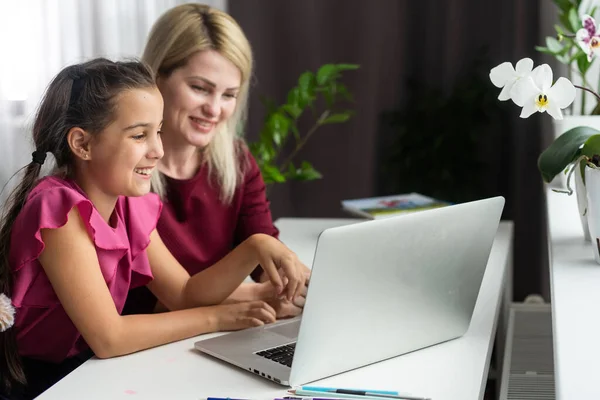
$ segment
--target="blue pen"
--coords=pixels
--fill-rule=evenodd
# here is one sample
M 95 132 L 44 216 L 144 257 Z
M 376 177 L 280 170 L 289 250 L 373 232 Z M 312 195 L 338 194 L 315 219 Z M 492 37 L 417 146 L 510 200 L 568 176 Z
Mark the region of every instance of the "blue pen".
M 247 400 L 245 399 L 237 399 L 226 397 L 228 398 L 211 397 L 209 397 L 205 400 Z
M 306 386 L 302 386 L 301 389 L 308 391 L 327 392 L 340 393 L 344 393 L 353 394 L 347 392 L 362 392 L 378 394 L 389 395 L 399 395 L 399 393 L 395 391 L 370 390 L 366 389 L 352 389 L 330 388 L 326 387 Z

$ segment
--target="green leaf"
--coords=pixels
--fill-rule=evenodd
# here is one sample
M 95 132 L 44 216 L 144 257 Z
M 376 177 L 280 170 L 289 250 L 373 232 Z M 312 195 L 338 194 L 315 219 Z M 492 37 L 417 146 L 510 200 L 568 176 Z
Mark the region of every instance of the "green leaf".
M 287 179 L 295 179 L 297 172 L 296 168 L 293 163 L 290 163 L 288 167 L 287 173 L 285 174 Z
M 540 155 L 538 159 L 538 168 L 541 173 L 542 177 L 545 182 L 550 182 L 558 174 L 565 170 L 566 167 L 577 159 L 579 155 L 581 146 L 591 137 L 600 133 L 599 131 L 589 127 L 580 126 L 572 129 L 562 134 L 545 150 Z
M 265 183 L 272 183 L 276 182 L 281 183 L 286 181 L 285 177 L 274 165 L 267 164 L 262 167 L 261 172 L 263 176 Z
M 556 38 L 552 37 L 546 37 L 546 43 L 547 47 L 551 52 L 555 53 L 559 53 L 563 51 L 563 46 Z
M 567 12 L 571 6 L 571 4 L 569 0 L 554 0 L 555 3 L 563 12 Z
M 582 24 L 577 14 L 577 9 L 572 7 L 569 11 L 568 18 L 572 31 L 573 32 L 575 32 L 582 27 Z
M 295 180 L 306 181 L 320 179 L 322 178 L 322 174 L 313 168 L 313 167 L 308 161 L 304 161 L 301 166 L 297 171 L 296 169 L 296 173 Z
M 337 94 L 345 100 L 351 102 L 355 101 L 354 100 L 352 95 L 348 90 L 344 84 L 338 83 L 336 87 L 337 91 Z
M 294 104 L 286 104 L 281 107 L 283 111 L 287 112 L 293 119 L 297 119 L 301 115 L 303 110 L 301 108 Z
M 298 83 L 299 83 L 298 87 L 300 91 L 301 96 L 306 99 L 314 97 L 315 77 L 313 73 L 308 71 L 302 74 L 299 78 Z
M 562 55 L 556 55 L 556 59 L 560 62 L 564 64 L 570 64 L 569 56 L 566 54 Z
M 298 143 L 300 140 L 300 134 L 296 125 L 292 124 L 292 127 L 291 125 L 290 129 L 294 135 L 295 138 Z
M 566 33 L 571 34 L 573 33 L 573 31 L 570 26 L 569 18 L 568 17 L 568 13 L 564 13 L 559 16 L 559 19 L 566 31 Z
M 581 155 L 585 155 L 590 158 L 597 154 L 600 155 L 600 135 L 595 135 L 588 138 L 581 149 Z
M 591 64 L 591 62 L 587 60 L 587 56 L 585 53 L 581 52 L 579 56 L 577 58 L 577 65 L 582 75 L 585 75 Z
M 316 81 L 318 85 L 323 85 L 327 83 L 332 77 L 336 75 L 337 71 L 336 66 L 332 64 L 326 64 L 322 66 L 321 66 L 318 71 L 316 77 Z
M 336 64 L 335 67 L 337 71 L 339 71 L 354 70 L 359 69 L 359 65 L 355 64 Z
M 352 113 L 351 111 L 345 111 L 347 112 L 331 114 L 321 122 L 321 125 L 333 123 L 340 123 L 345 122 L 351 117 Z
M 272 139 L 274 143 L 278 146 L 280 146 L 282 142 L 287 136 L 289 130 L 290 120 L 285 116 L 278 112 L 274 112 L 269 118 L 267 122 L 267 127 L 271 134 Z
M 555 24 L 554 26 L 557 33 L 557 34 L 564 35 L 565 33 L 561 26 Z
M 298 87 L 295 87 L 289 91 L 287 98 L 287 103 L 290 105 L 298 106 L 300 102 L 300 91 Z
M 535 46 L 535 50 L 542 53 L 552 55 L 554 55 L 554 53 L 546 47 L 539 46 Z

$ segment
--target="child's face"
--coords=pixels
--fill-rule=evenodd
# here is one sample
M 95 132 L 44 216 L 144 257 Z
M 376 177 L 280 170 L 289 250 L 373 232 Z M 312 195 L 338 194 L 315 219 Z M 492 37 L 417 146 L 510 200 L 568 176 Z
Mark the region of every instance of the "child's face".
M 162 144 L 159 133 L 163 112 L 163 102 L 160 93 L 156 87 L 146 89 L 136 89 L 124 92 L 117 98 L 116 119 L 105 130 L 93 137 L 90 146 L 90 159 L 86 164 L 88 179 L 104 193 L 110 195 L 140 196 L 146 194 L 150 191 L 150 176 L 163 154 Z
M 165 101 L 164 124 L 165 137 L 169 137 L 169 142 L 178 141 L 202 148 L 208 145 L 214 137 L 216 130 L 216 126 L 227 120 L 234 113 L 236 106 L 236 99 L 241 83 L 241 73 L 235 65 L 215 50 L 205 50 L 191 56 L 186 65 L 173 71 L 167 78 L 158 78 L 158 85 Z

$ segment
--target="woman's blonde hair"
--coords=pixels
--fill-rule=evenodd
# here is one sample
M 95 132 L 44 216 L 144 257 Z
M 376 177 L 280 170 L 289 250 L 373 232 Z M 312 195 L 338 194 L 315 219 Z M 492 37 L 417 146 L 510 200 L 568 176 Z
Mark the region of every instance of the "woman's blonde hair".
M 215 178 L 221 190 L 221 200 L 228 204 L 232 199 L 236 188 L 242 181 L 246 164 L 240 161 L 243 157 L 239 152 L 241 143 L 239 136 L 246 118 L 249 83 L 252 73 L 253 63 L 251 47 L 241 28 L 233 18 L 223 11 L 200 4 L 185 4 L 170 9 L 160 17 L 152 27 L 143 55 L 142 60 L 149 65 L 156 77 L 162 76 L 167 77 L 176 69 L 185 65 L 193 54 L 205 50 L 215 50 L 235 65 L 241 71 L 241 85 L 238 93 L 236 109 L 233 114 L 225 123 L 220 125 L 212 141 L 203 151 L 203 162 L 207 163 L 210 176 Z M 152 178 L 153 191 L 164 197 L 166 192 L 164 175 L 157 173 Z

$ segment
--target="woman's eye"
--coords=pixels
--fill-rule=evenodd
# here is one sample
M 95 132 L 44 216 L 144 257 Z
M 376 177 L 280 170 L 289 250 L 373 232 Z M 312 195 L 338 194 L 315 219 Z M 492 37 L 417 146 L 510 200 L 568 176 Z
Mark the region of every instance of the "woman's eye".
M 146 136 L 146 134 L 144 133 L 137 135 L 131 137 L 135 140 L 141 140 L 145 138 Z
M 191 86 L 193 90 L 204 93 L 208 93 L 209 91 L 205 88 L 200 86 L 194 85 Z
M 230 99 L 232 99 L 237 98 L 237 94 L 230 93 L 226 93 L 225 92 L 224 97 L 226 97 Z

